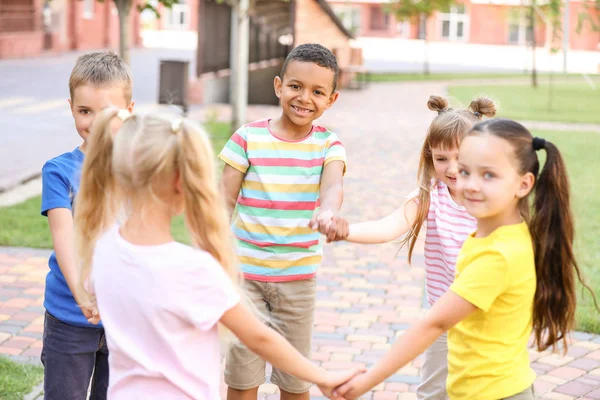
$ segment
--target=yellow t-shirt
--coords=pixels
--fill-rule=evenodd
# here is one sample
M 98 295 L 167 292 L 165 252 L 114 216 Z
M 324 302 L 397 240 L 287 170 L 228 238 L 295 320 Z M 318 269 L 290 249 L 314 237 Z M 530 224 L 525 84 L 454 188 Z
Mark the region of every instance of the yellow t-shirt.
M 502 226 L 484 238 L 475 238 L 473 234 L 467 238 L 457 259 L 456 276 L 450 290 L 477 307 L 477 311 L 459 323 L 449 331 L 448 342 L 449 349 L 447 390 L 451 400 L 497 400 L 519 393 L 532 385 L 535 379 L 535 373 L 530 367 L 527 347 L 532 329 L 533 300 L 536 289 L 536 277 L 533 245 L 528 226 L 524 223 Z

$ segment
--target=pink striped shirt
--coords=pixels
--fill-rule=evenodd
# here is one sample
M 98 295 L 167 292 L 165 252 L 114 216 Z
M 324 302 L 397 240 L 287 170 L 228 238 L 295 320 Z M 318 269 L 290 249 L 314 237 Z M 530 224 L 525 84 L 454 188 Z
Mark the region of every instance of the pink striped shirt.
M 447 292 L 454 279 L 457 257 L 462 246 L 468 235 L 475 231 L 477 226 L 476 219 L 467 213 L 465 208 L 455 203 L 450 194 L 447 185 L 442 182 L 437 182 L 430 190 L 430 205 L 428 214 L 424 256 L 425 260 L 428 300 L 431 305 Z

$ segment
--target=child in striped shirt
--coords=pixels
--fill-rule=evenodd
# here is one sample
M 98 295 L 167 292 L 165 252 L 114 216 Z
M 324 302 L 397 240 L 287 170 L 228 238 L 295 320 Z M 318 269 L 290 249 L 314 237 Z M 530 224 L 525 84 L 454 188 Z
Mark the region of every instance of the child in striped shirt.
M 454 279 L 456 259 L 464 241 L 476 228 L 476 220 L 466 212 L 465 208 L 456 201 L 456 182 L 458 171 L 458 155 L 460 142 L 474 124 L 481 120 L 482 116 L 493 116 L 497 110 L 495 104 L 487 98 L 480 98 L 471 102 L 468 109 L 457 109 L 449 108 L 447 99 L 437 96 L 431 96 L 428 102 L 429 109 L 439 112 L 429 127 L 422 149 L 418 172 L 420 187 L 409 195 L 406 202 L 387 217 L 378 220 L 349 225 L 349 235 L 344 239 L 350 242 L 370 244 L 385 243 L 406 234 L 402 242 L 409 245 L 408 259 L 409 263 L 421 227 L 425 222 L 427 226 L 424 253 L 426 273 L 426 287 L 429 302 L 431 306 L 448 290 Z M 439 400 L 446 399 L 447 356 L 448 351 L 446 334 L 443 334 L 425 353 L 425 361 L 421 371 L 421 383 L 417 390 L 418 400 Z M 322 232 L 331 235 L 331 229 L 325 228 Z M 343 239 L 344 235 L 336 234 L 335 240 Z
M 336 84 L 339 71 L 335 57 L 330 51 L 318 44 L 304 44 L 293 49 L 284 62 L 280 76 L 275 78 L 275 92 L 280 101 L 282 112 L 278 118 L 258 121 L 244 125 L 235 132 L 218 157 L 225 162 L 222 180 L 227 203 L 232 211 L 237 205 L 237 216 L 233 229 L 238 241 L 238 257 L 245 279 L 244 288 L 261 313 L 268 317 L 269 323 L 305 356 L 310 357 L 316 290 L 316 271 L 322 257 L 319 232 L 310 229 L 322 213 L 337 215 L 343 199 L 343 177 L 346 160 L 345 150 L 335 133 L 312 123 L 337 100 Z M 258 386 L 265 382 L 265 361 L 255 355 L 242 345 L 233 345 L 227 356 L 225 379 L 228 386 L 228 399 L 257 398 Z M 281 389 L 283 399 L 309 399 L 310 384 L 274 369 L 270 380 Z M 347 223 L 335 216 L 332 223 L 340 222 L 347 231 Z

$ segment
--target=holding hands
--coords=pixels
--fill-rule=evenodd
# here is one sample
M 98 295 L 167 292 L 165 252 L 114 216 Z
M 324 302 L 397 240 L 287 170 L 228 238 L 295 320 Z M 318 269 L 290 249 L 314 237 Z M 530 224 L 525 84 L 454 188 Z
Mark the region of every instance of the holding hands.
M 335 215 L 334 212 L 328 209 L 319 209 L 313 216 L 309 224 L 309 225 L 313 230 L 317 230 L 321 233 L 326 236 L 327 243 L 344 240 L 349 236 L 349 225 L 346 219 L 338 215 Z
M 83 314 L 89 323 L 96 325 L 100 322 L 100 317 L 96 300 L 96 296 L 92 286 L 87 279 L 84 284 L 84 290 L 78 292 L 76 298 L 76 302 L 82 311 Z
M 338 393 L 339 389 L 344 387 L 366 371 L 364 368 L 355 368 L 342 371 L 330 372 L 332 371 L 327 371 L 323 379 L 322 383 L 317 384 L 317 385 L 325 397 L 332 399 L 342 400 L 345 398 Z

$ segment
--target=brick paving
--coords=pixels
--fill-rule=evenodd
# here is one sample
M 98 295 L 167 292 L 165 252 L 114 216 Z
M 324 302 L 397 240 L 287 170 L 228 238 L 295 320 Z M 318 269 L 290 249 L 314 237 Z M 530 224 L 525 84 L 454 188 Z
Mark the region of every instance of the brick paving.
M 398 243 L 371 246 L 337 243 L 325 246 L 323 264 L 319 272 L 316 316 L 313 346 L 313 361 L 329 369 L 369 366 L 382 356 L 394 340 L 426 311 L 422 244 L 416 249 L 412 267 L 407 264 L 405 251 L 398 252 Z M 384 216 L 400 204 L 404 196 L 415 187 L 415 174 L 420 144 L 433 113 L 427 110 L 426 101 L 430 94 L 444 93 L 444 85 L 437 83 L 372 85 L 367 91 L 344 92 L 339 101 L 323 118 L 323 122 L 339 133 L 348 151 L 348 173 L 345 180 L 345 202 L 342 211 L 352 222 Z M 38 362 L 41 349 L 41 336 L 43 325 L 43 291 L 49 251 L 0 247 L 0 353 L 24 361 Z M 600 399 L 600 336 L 576 332 L 566 356 L 531 351 L 532 366 L 539 375 L 535 386 L 538 398 L 559 400 L 578 399 Z M 375 399 L 414 399 L 422 360 L 417 358 L 365 397 Z M 275 386 L 266 384 L 261 387 L 260 398 L 275 399 L 279 397 Z M 278 110 L 267 107 L 254 107 L 248 113 L 253 117 L 271 115 Z M 313 399 L 322 396 L 314 387 L 311 392 Z

